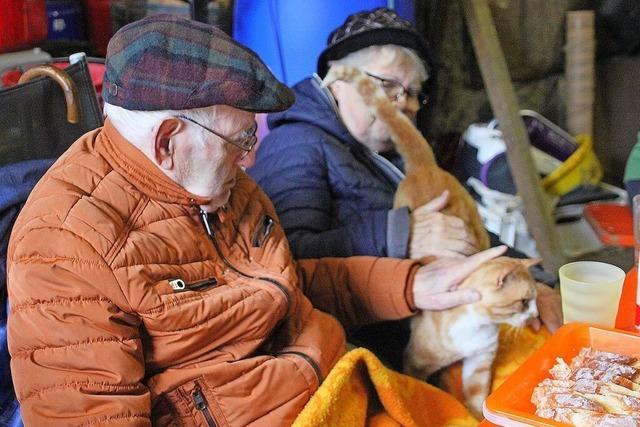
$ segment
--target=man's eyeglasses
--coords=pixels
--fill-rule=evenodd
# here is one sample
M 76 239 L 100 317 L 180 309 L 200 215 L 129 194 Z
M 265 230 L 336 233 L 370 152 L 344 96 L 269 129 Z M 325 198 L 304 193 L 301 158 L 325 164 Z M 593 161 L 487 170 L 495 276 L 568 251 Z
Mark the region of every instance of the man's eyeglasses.
M 247 130 L 243 131 L 243 135 L 240 139 L 236 140 L 231 140 L 206 126 L 203 125 L 193 119 L 183 115 L 174 116 L 191 122 L 203 128 L 221 139 L 225 142 L 230 144 L 244 151 L 243 158 L 252 150 L 255 145 L 257 141 L 256 130 L 257 132 L 257 123 L 255 123 Z
M 400 100 L 404 96 L 411 98 L 416 99 L 421 107 L 427 104 L 428 98 L 426 94 L 422 91 L 404 87 L 402 83 L 393 79 L 385 78 L 366 72 L 364 73 L 379 82 L 381 87 L 390 100 L 395 102 Z

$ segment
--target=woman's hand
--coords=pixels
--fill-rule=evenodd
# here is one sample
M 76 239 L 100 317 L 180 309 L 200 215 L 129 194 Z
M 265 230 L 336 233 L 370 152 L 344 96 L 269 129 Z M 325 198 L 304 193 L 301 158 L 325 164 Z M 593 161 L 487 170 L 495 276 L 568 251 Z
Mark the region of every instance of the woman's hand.
M 479 252 L 477 242 L 473 234 L 460 218 L 440 212 L 448 204 L 449 192 L 445 190 L 441 195 L 427 203 L 411 211 L 411 236 L 409 246 L 409 258 L 418 259 L 428 256 L 445 257 L 455 257 L 459 258 Z

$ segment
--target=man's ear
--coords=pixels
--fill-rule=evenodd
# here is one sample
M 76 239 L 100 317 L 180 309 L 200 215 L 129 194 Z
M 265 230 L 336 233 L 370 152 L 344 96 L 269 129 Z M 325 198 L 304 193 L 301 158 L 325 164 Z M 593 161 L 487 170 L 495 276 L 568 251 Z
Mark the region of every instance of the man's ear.
M 158 165 L 163 169 L 169 170 L 173 168 L 174 162 L 175 147 L 172 142 L 171 138 L 181 130 L 183 126 L 183 122 L 177 118 L 171 117 L 163 120 L 156 128 L 154 140 L 154 157 Z

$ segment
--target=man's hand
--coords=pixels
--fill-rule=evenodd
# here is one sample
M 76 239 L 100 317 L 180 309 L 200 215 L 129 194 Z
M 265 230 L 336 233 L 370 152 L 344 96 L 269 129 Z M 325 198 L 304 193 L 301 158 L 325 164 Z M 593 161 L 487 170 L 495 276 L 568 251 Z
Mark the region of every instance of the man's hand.
M 411 259 L 418 259 L 428 256 L 459 258 L 476 253 L 478 249 L 476 239 L 461 219 L 439 211 L 447 205 L 449 198 L 449 191 L 444 191 L 440 196 L 421 206 L 412 211 L 412 225 L 409 249 L 409 255 Z
M 551 333 L 555 332 L 563 323 L 563 318 L 561 300 L 559 291 L 541 283 L 536 282 L 537 296 L 536 301 L 539 317 L 532 322 L 531 325 L 536 331 L 540 329 L 540 321 L 544 324 Z
M 413 291 L 415 304 L 418 309 L 427 310 L 442 310 L 477 301 L 481 298 L 480 293 L 473 289 L 465 289 L 457 290 L 458 285 L 477 268 L 484 263 L 503 254 L 507 246 L 498 246 L 465 258 L 440 258 L 419 268 L 414 279 Z

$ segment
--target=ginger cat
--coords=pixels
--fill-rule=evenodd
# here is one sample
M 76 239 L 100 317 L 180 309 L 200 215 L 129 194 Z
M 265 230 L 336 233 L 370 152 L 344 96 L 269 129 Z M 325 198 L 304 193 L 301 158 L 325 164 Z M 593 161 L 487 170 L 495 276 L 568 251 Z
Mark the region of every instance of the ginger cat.
M 422 311 L 411 319 L 411 337 L 404 354 L 404 371 L 409 375 L 426 380 L 433 373 L 458 361 L 463 361 L 462 376 L 465 405 L 476 417 L 482 418 L 482 405 L 491 388 L 492 375 L 491 370 L 498 346 L 499 324 L 507 324 L 517 328 L 524 327 L 529 320 L 537 316 L 535 281 L 527 269 L 539 261 L 501 257 L 490 261 L 474 272 L 461 284 L 460 288 L 471 287 L 479 291 L 483 297 L 478 302 L 440 311 Z
M 491 369 L 498 345 L 499 324 L 504 323 L 520 328 L 537 315 L 535 281 L 526 269 L 540 261 L 514 259 L 503 257 L 487 263 L 479 268 L 463 282 L 460 287 L 473 287 L 483 295 L 479 302 L 444 311 L 423 311 L 411 319 L 411 338 L 405 353 L 405 371 L 414 376 L 425 379 L 434 372 L 459 361 L 463 361 L 463 386 L 466 405 L 476 417 L 482 415 L 482 403 L 490 391 L 491 383 Z M 489 238 L 473 199 L 457 179 L 437 165 L 432 149 L 407 116 L 398 110 L 375 81 L 358 69 L 341 65 L 332 67 L 322 83 L 326 86 L 337 80 L 352 82 L 374 115 L 387 125 L 395 146 L 405 162 L 405 177 L 399 185 L 394 198 L 394 208 L 405 206 L 414 209 L 435 198 L 445 190 L 450 192 L 449 204 L 442 212 L 462 218 L 474 234 L 481 250 L 489 248 Z
M 327 86 L 334 81 L 339 80 L 353 82 L 374 115 L 387 125 L 396 148 L 405 163 L 405 177 L 399 185 L 394 198 L 394 208 L 407 206 L 412 210 L 439 196 L 445 189 L 450 191 L 449 205 L 442 212 L 461 218 L 473 233 L 481 251 L 489 247 L 489 237 L 479 214 L 474 200 L 456 178 L 438 166 L 431 147 L 409 118 L 399 111 L 374 80 L 355 67 L 339 65 L 332 67 L 323 81 L 323 85 Z

